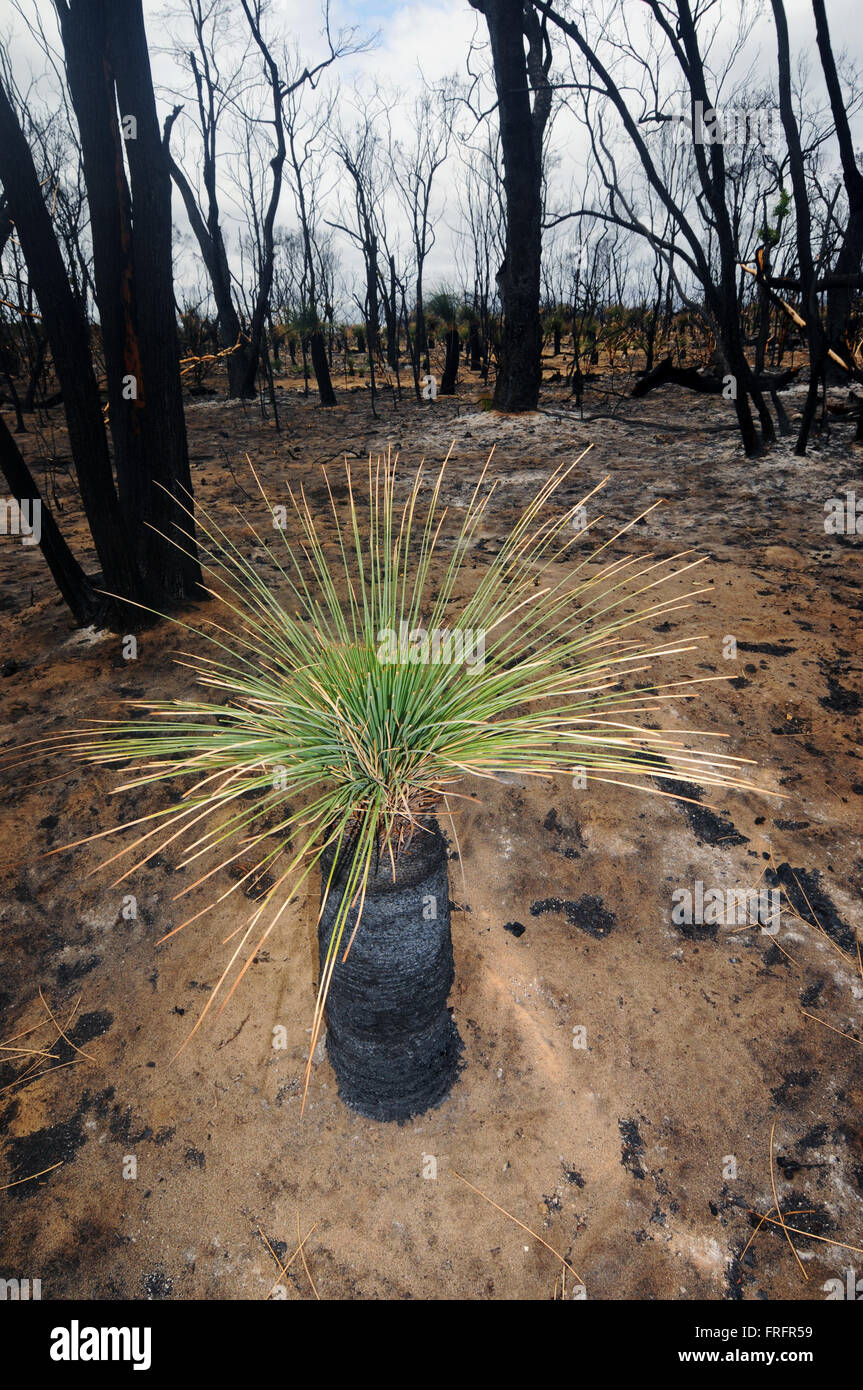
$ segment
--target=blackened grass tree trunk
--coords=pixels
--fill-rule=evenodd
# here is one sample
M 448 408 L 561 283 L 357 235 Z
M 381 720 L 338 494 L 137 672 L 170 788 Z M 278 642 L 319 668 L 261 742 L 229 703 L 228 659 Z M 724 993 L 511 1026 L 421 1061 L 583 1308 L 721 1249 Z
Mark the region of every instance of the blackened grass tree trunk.
M 324 336 L 319 322 L 312 330 L 310 337 L 311 360 L 317 383 L 321 406 L 334 406 L 337 400 L 332 383 Z
M 543 137 L 551 110 L 552 92 L 549 75 L 552 57 L 545 16 L 540 19 L 533 5 L 509 0 L 469 0 L 473 6 L 484 14 L 490 37 L 504 167 L 506 214 L 505 258 L 497 278 L 502 306 L 502 328 L 493 405 L 505 411 L 529 411 L 537 408 L 541 383 L 542 327 L 540 317 L 540 294 L 543 204 Z
M 134 556 L 152 586 L 171 601 L 204 594 L 194 544 L 194 524 L 185 509 L 191 503 L 191 484 L 183 408 L 173 290 L 169 167 L 157 120 L 141 1 L 131 0 L 121 9 L 105 0 L 54 0 L 60 20 L 70 93 L 79 127 L 92 230 L 95 285 L 105 357 L 112 434 L 121 508 L 134 538 Z M 179 539 L 178 528 L 189 535 L 182 551 L 171 541 Z
M 372 865 L 359 928 L 346 956 L 341 948 L 325 1005 L 328 1054 L 336 1075 L 340 1097 L 349 1107 L 374 1120 L 403 1122 L 443 1102 L 459 1072 L 462 1043 L 446 1002 L 454 979 L 446 845 L 436 821 L 428 816 L 395 857 L 395 881 L 388 852 Z M 319 953 L 322 978 L 326 969 L 328 949 L 351 862 L 352 848 L 343 846 L 319 924 Z M 333 846 L 322 855 L 322 886 L 329 881 L 335 850 Z M 350 943 L 356 923 L 356 908 L 348 914 L 342 941 Z

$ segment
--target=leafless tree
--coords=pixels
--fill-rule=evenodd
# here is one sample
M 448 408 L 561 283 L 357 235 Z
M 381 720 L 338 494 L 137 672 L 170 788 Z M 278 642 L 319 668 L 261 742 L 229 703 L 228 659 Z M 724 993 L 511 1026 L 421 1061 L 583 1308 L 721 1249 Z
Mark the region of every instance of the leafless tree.
M 579 7 L 576 19 L 542 0 L 534 0 L 537 11 L 573 44 L 574 80 L 586 84 L 598 100 L 590 130 L 592 149 L 602 168 L 609 208 L 592 211 L 639 235 L 669 255 L 667 265 L 676 278 L 678 291 L 711 325 L 728 374 L 742 442 L 747 453 L 756 454 L 763 444 L 751 412 L 756 408 L 764 441 L 774 437 L 774 425 L 760 386 L 747 360 L 738 301 L 739 249 L 735 239 L 724 141 L 703 138 L 704 116 L 721 106 L 719 93 L 751 29 L 752 16 L 742 7 L 734 41 L 718 72 L 712 70 L 705 55 L 714 49 L 717 17 L 710 6 L 693 8 L 689 0 L 646 0 L 640 15 L 647 14 L 649 41 L 641 30 L 633 34 L 629 8 L 617 0 L 602 11 L 601 21 L 586 7 Z M 615 112 L 650 189 L 675 230 L 674 241 L 645 219 L 634 198 L 626 196 L 600 109 L 607 106 Z M 664 127 L 680 132 L 682 118 L 688 128 L 694 188 L 688 201 L 670 188 L 649 130 Z M 661 85 L 657 75 L 668 67 L 677 72 L 686 110 L 673 111 L 674 92 Z M 681 275 L 684 267 L 701 299 L 694 303 Z M 639 75 L 640 81 L 626 76 L 627 65 Z M 624 76 L 615 75 L 624 60 Z
M 40 178 L 8 90 L 0 89 L 0 177 L 39 306 L 63 400 L 80 491 L 103 572 L 103 586 L 123 600 L 163 603 L 202 593 L 189 511 L 191 486 L 182 402 L 172 278 L 170 178 L 157 120 L 141 3 L 133 0 L 119 21 L 115 10 L 98 0 L 56 0 L 70 101 L 78 131 L 91 225 L 95 288 L 106 371 L 114 455 L 110 458 L 91 350 L 92 339 L 83 296 L 75 293 Z M 170 543 L 178 525 L 189 535 L 182 551 Z M 105 620 L 129 625 L 116 606 L 109 605 Z
M 414 349 L 422 358 L 425 371 L 429 371 L 428 342 L 424 308 L 424 278 L 426 261 L 435 243 L 437 217 L 433 202 L 436 179 L 447 158 L 452 135 L 453 111 L 452 95 L 445 85 L 434 90 L 424 83 L 413 104 L 410 120 L 410 135 L 401 139 L 390 139 L 390 154 L 394 181 L 401 205 L 407 217 L 413 251 L 415 335 Z
M 200 149 L 195 151 L 195 162 L 199 164 L 204 194 L 199 194 L 174 155 L 169 154 L 172 179 L 179 192 L 211 282 L 217 310 L 221 344 L 226 354 L 230 396 L 248 393 L 249 363 L 249 344 L 235 301 L 233 279 L 223 232 L 219 182 L 220 136 L 249 53 L 252 37 L 250 31 L 229 72 L 221 68 L 222 49 L 234 38 L 235 26 L 223 0 L 186 0 L 185 8 L 192 25 L 193 43 L 184 53 L 194 84 L 197 132 Z M 177 104 L 164 123 L 164 141 L 169 152 L 174 125 L 184 108 Z
M 296 76 L 285 101 L 284 115 L 292 187 L 302 246 L 302 272 L 299 284 L 299 322 L 304 341 L 308 337 L 321 406 L 336 405 L 322 328 L 321 300 L 332 321 L 332 301 L 326 294 L 327 286 L 321 280 L 326 274 L 327 263 L 322 243 L 319 211 L 320 191 L 323 175 L 322 165 L 327 143 L 327 133 L 333 120 L 336 101 L 334 93 L 318 102 L 310 112 L 304 110 L 305 86 L 296 84 Z M 294 70 L 300 65 L 295 59 Z
M 223 0 L 185 0 L 195 40 L 186 57 L 194 83 L 196 118 L 204 191 L 201 197 L 175 159 L 171 170 L 212 281 L 224 350 L 228 353 L 229 389 L 233 395 L 253 395 L 272 288 L 276 223 L 291 130 L 298 131 L 303 89 L 315 90 L 324 73 L 343 56 L 361 51 L 368 43 L 357 38 L 354 27 L 332 32 L 327 0 L 323 12 L 324 54 L 311 66 L 290 50 L 279 61 L 274 41 L 265 35 L 266 0 L 240 0 L 246 23 L 247 46 L 230 58 L 230 67 L 221 67 L 221 53 L 232 49 L 235 39 L 235 11 Z M 247 297 L 248 315 L 245 323 L 237 303 L 244 297 L 232 274 L 222 226 L 220 170 L 220 136 L 228 115 L 240 129 L 233 135 L 245 174 L 256 151 L 262 176 L 251 189 L 240 177 L 253 245 L 256 283 Z M 183 107 L 176 106 L 164 125 L 166 143 Z M 259 63 L 257 73 L 250 68 L 250 55 L 257 51 Z M 294 177 L 302 179 L 303 159 L 293 167 Z
M 339 220 L 329 219 L 331 225 L 347 236 L 361 256 L 364 273 L 364 293 L 354 297 L 363 317 L 372 395 L 372 406 L 374 410 L 376 384 L 375 367 L 381 348 L 380 325 L 380 262 L 379 258 L 380 220 L 386 185 L 390 170 L 372 103 L 357 92 L 355 104 L 358 118 L 352 127 L 337 126 L 333 135 L 333 148 L 345 171 L 350 192 L 350 203 L 347 209 L 340 201 Z
M 463 297 L 476 317 L 477 331 L 471 346 L 471 365 L 487 379 L 492 346 L 497 337 L 499 302 L 496 273 L 505 256 L 505 220 L 498 130 L 494 124 L 484 121 L 478 129 L 482 138 L 476 141 L 467 137 L 458 142 L 463 174 L 458 186 L 458 204 L 461 217 L 461 230 L 456 249 L 456 261 L 460 268 Z
M 551 53 L 547 16 L 531 3 L 518 4 L 510 0 L 469 0 L 486 17 L 494 75 L 503 163 L 506 210 L 506 253 L 497 275 L 503 316 L 494 401 L 498 408 L 515 411 L 536 409 L 541 382 L 542 333 L 539 313 L 543 206 L 543 137 L 552 110 Z

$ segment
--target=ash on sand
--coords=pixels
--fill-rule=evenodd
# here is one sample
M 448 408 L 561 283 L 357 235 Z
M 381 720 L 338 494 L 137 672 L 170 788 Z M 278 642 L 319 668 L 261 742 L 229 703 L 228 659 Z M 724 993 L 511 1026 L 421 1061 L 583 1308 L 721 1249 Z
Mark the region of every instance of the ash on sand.
M 442 458 L 455 439 L 445 501 L 457 512 L 494 442 L 499 492 L 455 598 L 462 598 L 541 477 L 594 441 L 563 499 L 572 506 L 605 474 L 603 538 L 659 496 L 669 500 L 622 540 L 620 554 L 706 553 L 712 589 L 656 636 L 706 633 L 697 651 L 666 659 L 661 678 L 734 677 L 700 686 L 697 703 L 667 702 L 666 725 L 727 735 L 727 752 L 755 759 L 787 800 L 707 791 L 692 816 L 673 800 L 613 787 L 484 784 L 456 813 L 460 865 L 451 859 L 452 895 L 471 912 L 452 912 L 456 980 L 449 997 L 466 1064 L 445 1102 L 403 1125 L 371 1122 L 343 1105 L 328 1061 L 315 1068 L 303 1120 L 299 1118 L 317 968 L 317 883 L 299 893 L 219 1020 L 213 1014 L 172 1064 L 254 904 L 237 893 L 156 951 L 154 941 L 212 898 L 212 884 L 174 901 L 198 874 L 154 861 L 117 889 L 110 870 L 86 876 L 104 857 L 104 846 L 38 859 L 43 851 L 104 829 L 112 814 L 136 815 L 134 798 L 109 798 L 112 780 L 61 763 L 0 788 L 3 845 L 32 847 L 33 857 L 0 878 L 4 1013 L 1 1041 L 46 1019 L 38 985 L 61 1021 L 77 1011 L 114 1020 L 68 1067 L 18 1086 L 22 1061 L 0 1063 L 0 1186 L 63 1159 L 46 1177 L 0 1193 L 0 1275 L 42 1277 L 42 1297 L 265 1298 L 279 1272 L 256 1230 L 294 1250 L 298 1213 L 304 1233 L 318 1223 L 304 1250 L 322 1298 L 550 1299 L 560 1264 L 448 1173 L 451 1166 L 572 1261 L 593 1298 L 824 1298 L 822 1286 L 857 1257 L 805 1236 L 794 1237 L 810 1278 L 804 1283 L 781 1230 L 764 1225 L 741 1260 L 753 1218 L 774 1205 L 767 1154 L 772 1121 L 778 1200 L 828 1213 L 832 1238 L 863 1247 L 863 1101 L 859 1045 L 823 1025 L 863 1037 L 857 963 L 840 949 L 860 922 L 862 769 L 860 736 L 861 638 L 861 538 L 824 536 L 823 501 L 855 486 L 860 470 L 845 422 L 800 461 L 788 439 L 756 463 L 742 458 L 725 404 L 671 390 L 621 405 L 617 418 L 580 421 L 554 386 L 544 394 L 554 414 L 503 418 L 479 411 L 469 383 L 453 399 L 371 415 L 361 392 L 326 414 L 295 393 L 282 392 L 283 432 L 221 402 L 188 413 L 195 492 L 242 546 L 249 543 L 232 506 L 249 507 L 223 462 L 226 448 L 240 481 L 246 448 L 271 498 L 302 483 L 318 513 L 329 505 L 318 461 L 338 484 L 341 457 L 400 444 L 405 467 Z M 0 547 L 2 744 L 8 746 L 125 711 L 122 689 L 165 700 L 189 695 L 188 673 L 173 663 L 178 633 L 164 624 L 141 634 L 134 672 L 112 636 L 76 642 L 40 556 L 6 540 Z M 756 931 L 683 939 L 671 924 L 672 891 L 683 884 L 753 887 L 771 855 L 796 873 L 827 933 L 786 913 L 776 948 Z M 76 554 L 91 553 L 71 478 L 56 475 L 65 530 Z M 615 917 L 614 931 L 592 934 L 569 922 L 566 906 L 589 898 Z M 298 1258 L 288 1297 L 313 1297 Z M 20 446 L 39 473 L 37 436 L 20 435 Z M 136 919 L 121 917 L 123 891 L 137 896 Z M 725 635 L 738 638 L 738 660 L 723 659 Z M 137 1179 L 122 1177 L 127 1154 L 137 1156 Z M 63 451 L 62 410 L 50 418 Z M 530 913 L 551 898 L 564 910 Z M 52 1043 L 50 1024 L 33 1038 Z M 272 1046 L 279 1025 L 289 1045 Z

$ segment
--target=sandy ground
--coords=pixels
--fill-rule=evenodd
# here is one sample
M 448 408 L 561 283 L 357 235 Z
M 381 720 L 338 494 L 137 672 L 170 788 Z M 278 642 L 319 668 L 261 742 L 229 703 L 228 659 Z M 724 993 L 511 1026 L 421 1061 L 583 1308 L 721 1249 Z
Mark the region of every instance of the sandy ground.
M 759 462 L 742 458 L 727 404 L 666 391 L 577 415 L 561 388 L 550 387 L 536 416 L 503 419 L 478 407 L 479 384 L 423 408 L 382 399 L 374 420 L 364 393 L 326 413 L 294 393 L 282 392 L 282 434 L 254 408 L 205 399 L 188 407 L 195 487 L 202 503 L 233 527 L 232 504 L 244 506 L 246 449 L 274 498 L 288 479 L 323 497 L 318 464 L 398 446 L 407 470 L 455 445 L 447 499 L 457 508 L 492 444 L 503 493 L 484 535 L 491 545 L 548 469 L 592 443 L 567 502 L 609 473 L 603 506 L 606 534 L 660 496 L 668 503 L 626 537 L 623 550 L 667 554 L 691 545 L 705 555 L 714 590 L 669 629 L 706 633 L 697 652 L 665 663 L 673 674 L 734 676 L 668 708 L 670 727 L 727 732 L 729 752 L 758 760 L 761 785 L 785 796 L 724 793 L 697 806 L 619 788 L 505 784 L 469 788 L 484 799 L 460 814 L 451 874 L 457 982 L 451 999 L 465 1048 L 465 1071 L 443 1107 L 400 1128 L 360 1119 L 341 1105 L 328 1061 L 317 1063 L 304 1119 L 299 1116 L 315 981 L 312 902 L 301 892 L 225 1011 L 172 1062 L 231 951 L 222 942 L 251 909 L 237 893 L 220 913 L 153 947 L 186 908 L 174 896 L 191 879 L 164 855 L 117 887 L 94 846 L 44 858 L 44 852 L 140 812 L 144 803 L 110 796 L 112 777 L 60 761 L 5 774 L 2 787 L 0 1041 L 42 1024 L 18 1044 L 49 1050 L 52 1061 L 0 1055 L 0 1167 L 0 1205 L 0 1276 L 42 1278 L 42 1297 L 265 1299 L 277 1280 L 287 1299 L 315 1297 L 299 1257 L 281 1277 L 273 1256 L 293 1255 L 299 1223 L 310 1274 L 321 1298 L 550 1299 L 561 1294 L 559 1260 L 454 1176 L 453 1170 L 536 1232 L 571 1263 L 592 1298 L 826 1298 L 824 1284 L 863 1257 L 811 1236 L 863 1247 L 863 981 L 854 956 L 861 890 L 861 538 L 823 533 L 824 500 L 863 485 L 848 418 L 799 461 L 786 440 Z M 36 552 L 7 537 L 0 546 L 0 743 L 4 751 L 95 714 L 119 714 L 123 700 L 184 694 L 192 678 L 171 660 L 178 636 L 165 624 L 139 635 L 137 660 L 125 660 L 119 637 L 73 630 Z M 676 887 L 755 885 L 772 858 L 786 889 L 780 935 L 671 922 Z M 56 478 L 66 532 L 85 546 L 73 488 L 61 465 Z M 752 1216 L 774 1213 L 773 1183 L 794 1235 L 801 1270 L 782 1231 Z M 59 417 L 52 447 L 62 459 L 66 444 Z M 123 917 L 125 893 L 137 897 L 137 918 Z M 727 635 L 738 641 L 735 661 L 722 658 Z M 71 1042 L 49 1022 L 40 989 Z M 271 1045 L 280 1024 L 288 1045 Z

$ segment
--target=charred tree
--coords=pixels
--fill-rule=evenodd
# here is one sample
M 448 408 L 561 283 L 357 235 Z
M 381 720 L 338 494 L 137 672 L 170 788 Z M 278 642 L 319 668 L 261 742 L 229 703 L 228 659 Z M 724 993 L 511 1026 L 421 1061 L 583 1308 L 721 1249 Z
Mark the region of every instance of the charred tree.
M 848 219 L 833 271 L 838 277 L 859 275 L 863 261 L 863 174 L 857 162 L 846 106 L 834 59 L 824 0 L 812 0 L 816 29 L 816 38 L 837 138 L 846 196 L 848 201 Z M 853 359 L 850 331 L 852 304 L 852 287 L 840 283 L 827 291 L 827 334 L 829 346 L 850 365 Z
M 79 301 L 74 297 L 30 150 L 5 89 L 0 84 L 0 180 L 17 231 L 50 346 L 55 372 L 60 386 L 78 484 L 106 587 L 113 593 L 143 604 L 148 595 L 129 529 L 117 498 L 96 377 L 93 371 L 89 327 Z
M 171 601 L 202 594 L 200 569 L 195 552 L 194 524 L 185 509 L 191 505 L 191 485 L 182 399 L 172 273 L 169 163 L 157 121 L 141 0 L 131 0 L 121 13 L 103 0 L 57 0 L 70 94 L 78 123 L 91 218 L 95 284 L 104 348 L 113 442 L 121 506 L 135 540 L 134 553 L 149 582 Z M 171 542 L 184 533 L 183 550 Z
M 548 77 L 552 57 L 545 16 L 540 20 L 532 4 L 522 4 L 509 0 L 470 0 L 472 6 L 484 14 L 489 32 L 498 105 L 503 162 L 506 211 L 505 257 L 497 276 L 503 312 L 494 405 L 506 411 L 535 410 L 541 384 L 542 331 L 540 313 L 542 222 L 542 140 L 551 109 L 551 87 Z
M 309 345 L 321 405 L 329 407 L 337 403 L 331 377 L 329 361 L 320 318 L 318 280 L 316 262 L 314 195 L 315 178 L 313 169 L 310 188 L 307 192 L 306 166 L 312 155 L 315 137 L 328 123 L 332 110 L 331 106 L 323 113 L 315 131 L 304 135 L 301 143 L 298 137 L 300 113 L 299 102 L 301 88 L 290 88 L 283 115 L 287 139 L 287 148 L 293 176 L 293 192 L 301 231 L 303 264 L 301 288 L 305 320 L 310 324 Z
M 445 338 L 445 365 L 440 388 L 440 395 L 451 395 L 455 394 L 461 344 L 458 328 L 453 324 L 447 332 Z
M 194 56 L 189 54 L 196 84 L 203 141 L 202 175 L 207 196 L 206 220 L 199 208 L 194 192 L 181 168 L 170 154 L 170 138 L 173 126 L 182 108 L 177 106 L 166 120 L 163 137 L 172 178 L 180 194 L 210 280 L 216 307 L 221 349 L 226 353 L 229 393 L 230 397 L 240 397 L 245 389 L 248 376 L 248 341 L 243 332 L 242 324 L 233 299 L 231 275 L 221 226 L 216 181 L 216 125 L 212 89 L 208 82 L 206 102 L 201 74 Z
M 133 214 L 132 269 L 134 280 L 134 312 L 142 377 L 139 391 L 141 429 L 149 476 L 147 562 L 147 576 L 167 596 L 177 600 L 202 594 L 200 566 L 195 552 L 195 523 L 189 512 L 192 490 L 179 361 L 179 348 L 173 281 L 170 167 L 157 116 L 141 2 L 123 8 L 110 6 L 109 44 L 115 67 L 116 94 L 120 114 L 135 113 L 137 135 L 125 142 L 130 174 Z M 173 543 L 181 537 L 183 550 Z
M 11 494 L 19 505 L 31 509 L 38 506 L 39 524 L 39 547 L 61 594 L 77 623 L 82 626 L 102 619 L 111 602 L 99 594 L 66 543 L 49 508 L 44 501 L 25 461 L 4 420 L 0 416 L 0 468 Z
M 790 49 L 787 21 L 782 0 L 771 0 L 777 34 L 779 109 L 787 144 L 790 178 L 793 189 L 799 281 L 809 359 L 809 384 L 795 448 L 797 455 L 805 454 L 809 436 L 817 407 L 819 390 L 823 382 L 829 344 L 822 320 L 817 288 L 816 267 L 812 249 L 812 218 L 810 209 L 802 144 L 793 105 Z
M 621 87 L 577 24 L 555 10 L 546 0 L 533 0 L 536 9 L 572 41 L 587 63 L 598 93 L 612 104 L 636 152 L 651 190 L 656 194 L 679 237 L 659 236 L 623 199 L 623 212 L 617 210 L 621 194 L 612 181 L 606 185 L 611 207 L 604 220 L 637 232 L 666 253 L 670 271 L 676 255 L 700 283 L 704 298 L 702 313 L 711 322 L 733 383 L 733 401 L 742 442 L 747 456 L 760 453 L 763 440 L 774 438 L 774 424 L 745 355 L 744 336 L 738 304 L 738 257 L 734 224 L 728 204 L 729 183 L 722 141 L 703 143 L 699 137 L 700 113 L 714 110 L 698 29 L 705 10 L 692 8 L 688 0 L 676 0 L 672 6 L 657 0 L 646 0 L 646 5 L 667 43 L 688 88 L 699 203 L 709 221 L 719 264 L 715 273 L 703 237 L 667 185 L 630 107 L 628 91 Z M 761 426 L 761 437 L 753 416 L 753 404 Z

